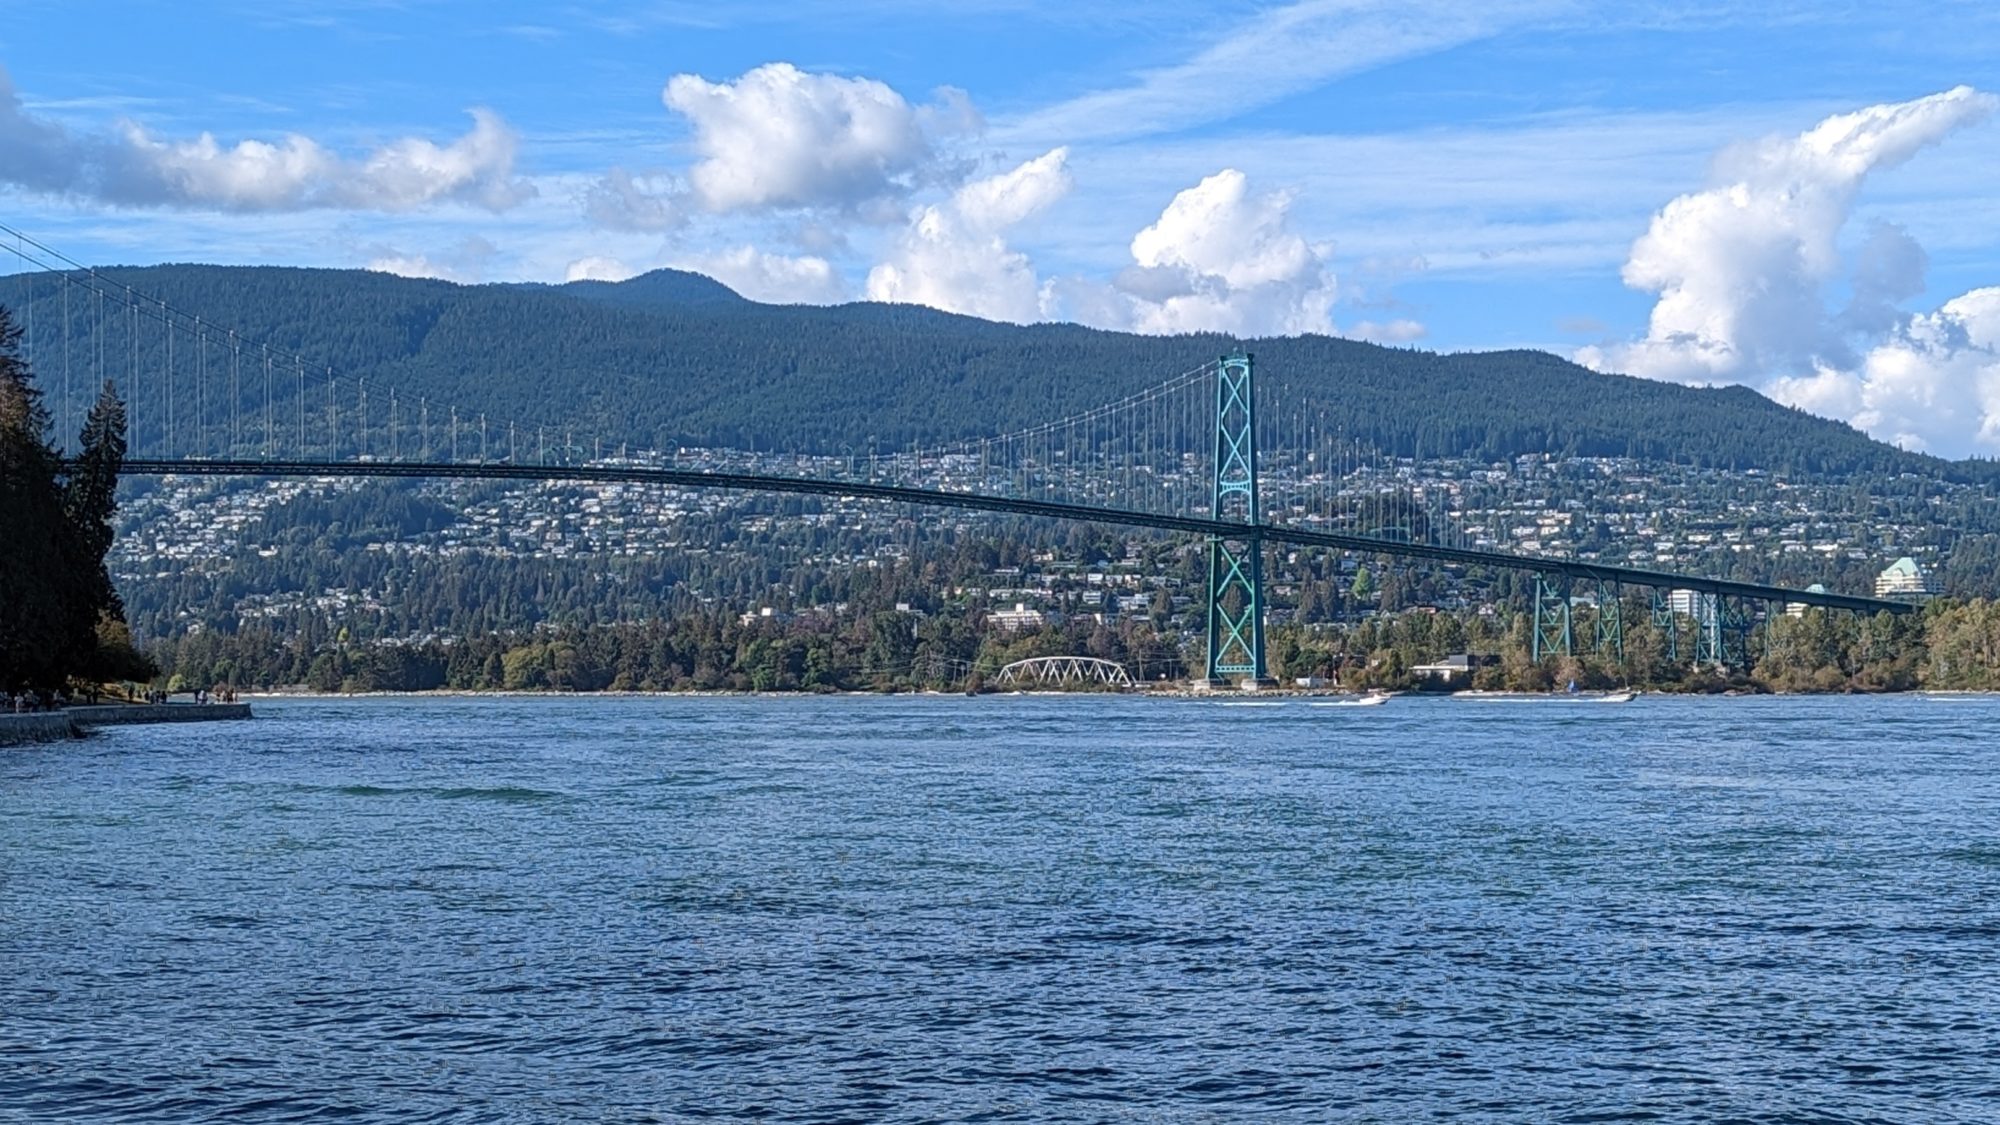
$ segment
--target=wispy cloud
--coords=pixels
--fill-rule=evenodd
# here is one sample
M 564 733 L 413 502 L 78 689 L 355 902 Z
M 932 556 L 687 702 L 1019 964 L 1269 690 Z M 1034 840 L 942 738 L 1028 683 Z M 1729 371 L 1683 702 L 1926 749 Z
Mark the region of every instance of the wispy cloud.
M 1182 63 L 1141 73 L 1129 84 L 1088 94 L 1029 113 L 996 129 L 996 139 L 1033 145 L 1050 139 L 1072 143 L 1133 138 L 1173 132 L 1228 119 L 1343 76 L 1444 49 L 1572 9 L 1569 0 L 1499 0 L 1475 6 L 1454 0 L 1303 0 L 1257 14 L 1244 25 Z
M 551 42 L 562 38 L 563 32 L 559 29 L 543 25 L 525 24 L 516 24 L 497 29 L 496 34 L 538 43 Z

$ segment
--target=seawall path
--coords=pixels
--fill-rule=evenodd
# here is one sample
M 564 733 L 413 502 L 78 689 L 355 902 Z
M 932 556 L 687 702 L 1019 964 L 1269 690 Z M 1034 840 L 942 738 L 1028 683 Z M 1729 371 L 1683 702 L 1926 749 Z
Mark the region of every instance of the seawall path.
M 14 746 L 57 741 L 79 737 L 96 727 L 159 723 L 246 720 L 252 717 L 249 703 L 211 704 L 166 704 L 146 705 L 82 705 L 56 712 L 0 715 L 0 746 Z

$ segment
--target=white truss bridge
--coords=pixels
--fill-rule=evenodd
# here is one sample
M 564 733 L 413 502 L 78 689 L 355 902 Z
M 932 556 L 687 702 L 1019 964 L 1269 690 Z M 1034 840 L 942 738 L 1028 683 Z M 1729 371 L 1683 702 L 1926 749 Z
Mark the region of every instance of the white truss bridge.
M 1033 685 L 1066 686 L 1082 684 L 1100 684 L 1122 687 L 1134 687 L 1134 681 L 1123 664 L 1099 658 L 1074 656 L 1045 656 L 1015 661 L 1002 667 L 995 676 L 998 685 Z

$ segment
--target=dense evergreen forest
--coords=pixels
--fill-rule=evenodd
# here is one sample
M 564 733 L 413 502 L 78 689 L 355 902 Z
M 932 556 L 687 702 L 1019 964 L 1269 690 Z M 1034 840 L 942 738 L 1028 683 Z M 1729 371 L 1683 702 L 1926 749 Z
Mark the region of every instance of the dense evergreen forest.
M 1141 681 L 1180 680 L 1200 664 L 1198 651 L 1182 651 L 1154 615 L 1104 623 L 1084 616 L 1017 634 L 961 607 L 935 615 L 876 609 L 836 616 L 754 619 L 699 608 L 650 622 L 598 623 L 397 644 L 370 644 L 317 626 L 290 633 L 269 626 L 182 636 L 160 651 L 173 686 L 307 687 L 321 691 L 521 690 L 532 691 L 873 691 L 991 689 L 993 673 L 1009 661 L 1041 655 L 1089 655 L 1121 662 Z M 1457 651 L 1490 657 L 1467 687 L 1548 692 L 1571 682 L 1594 689 L 1624 686 L 1663 691 L 1885 692 L 1917 689 L 2000 691 L 2000 602 L 1940 600 L 1914 615 L 1868 617 L 1815 610 L 1772 618 L 1732 643 L 1744 646 L 1731 667 L 1697 666 L 1688 659 L 1689 635 L 1674 642 L 1645 615 L 1643 601 L 1628 605 L 1623 653 L 1583 650 L 1573 657 L 1532 660 L 1529 617 L 1516 611 L 1493 615 L 1411 609 L 1333 626 L 1281 625 L 1270 632 L 1271 671 L 1286 681 L 1313 675 L 1347 688 L 1425 690 L 1439 687 L 1413 670 Z
M 903 305 L 771 306 L 743 300 L 708 278 L 665 270 L 620 283 L 468 286 L 361 271 L 179 265 L 98 271 L 101 281 L 166 303 L 251 346 L 237 358 L 237 406 L 252 416 L 265 407 L 261 344 L 281 353 L 272 387 L 281 418 L 292 417 L 294 352 L 315 375 L 328 369 L 412 402 L 420 398 L 638 446 L 717 445 L 832 453 L 863 440 L 890 449 L 998 433 L 1102 404 L 1205 362 L 1238 343 L 1219 336 L 1146 337 L 1056 324 L 1013 326 Z M 1977 481 L 1995 479 L 1990 461 L 1947 462 L 1902 452 L 1840 424 L 1777 405 L 1745 388 L 1700 389 L 1592 372 L 1548 354 L 1524 351 L 1444 355 L 1315 336 L 1256 341 L 1261 399 L 1270 409 L 1323 411 L 1326 425 L 1397 456 L 1465 456 L 1493 460 L 1526 453 L 1626 456 L 1707 466 L 1818 474 L 1914 472 Z M 0 279 L 0 299 L 32 302 L 41 356 L 58 355 L 90 377 L 160 370 L 167 361 L 161 322 L 98 307 L 74 285 L 65 310 L 60 280 L 45 276 Z M 185 433 L 198 410 L 213 422 L 229 417 L 227 395 L 212 390 L 204 401 L 179 404 Z M 183 341 L 178 364 L 214 363 L 218 387 L 225 343 L 197 358 Z M 134 455 L 153 453 L 158 425 L 138 425 Z M 133 409 L 149 409 L 143 384 Z
M 108 681 L 151 679 L 156 669 L 130 649 L 121 602 L 106 570 L 118 472 L 125 448 L 123 406 L 107 384 L 88 413 L 74 463 L 64 465 L 49 440 L 50 419 L 32 372 L 21 356 L 22 330 L 5 307 L 0 307 L 0 534 L 0 695 L 31 693 L 42 696 Z

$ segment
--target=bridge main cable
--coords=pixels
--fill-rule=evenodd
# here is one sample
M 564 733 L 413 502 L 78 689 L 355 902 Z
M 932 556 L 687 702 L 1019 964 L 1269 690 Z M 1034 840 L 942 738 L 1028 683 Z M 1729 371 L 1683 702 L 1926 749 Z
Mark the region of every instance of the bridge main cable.
M 1867 613 L 1911 614 L 1918 606 L 1887 599 L 1790 588 L 1588 562 L 1303 529 L 1283 524 L 1259 523 L 1253 530 L 1243 523 L 1189 515 L 1156 513 L 855 481 L 668 468 L 591 465 L 470 464 L 417 462 L 345 462 L 133 459 L 123 462 L 122 472 L 138 476 L 176 476 L 307 478 L 332 477 L 507 480 L 536 482 L 627 483 L 854 498 L 1139 527 L 1209 536 L 1242 536 L 1249 529 L 1269 541 L 1626 584 Z

